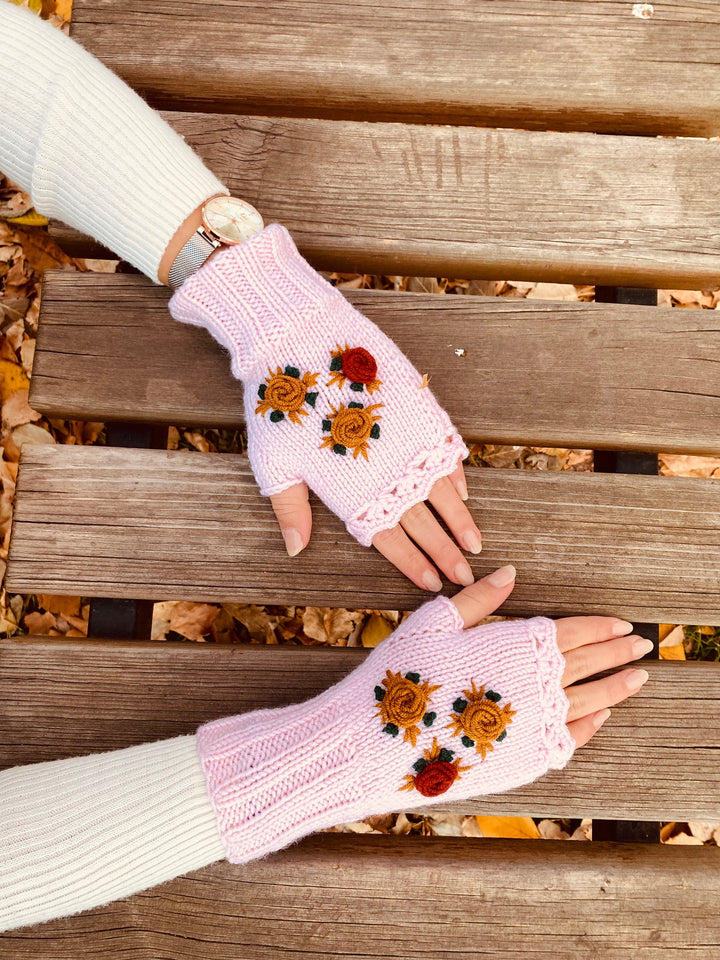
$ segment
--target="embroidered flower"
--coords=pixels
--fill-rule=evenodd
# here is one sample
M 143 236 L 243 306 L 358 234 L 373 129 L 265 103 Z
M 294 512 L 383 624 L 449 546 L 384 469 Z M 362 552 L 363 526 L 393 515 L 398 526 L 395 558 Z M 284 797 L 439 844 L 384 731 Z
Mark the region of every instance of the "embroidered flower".
M 493 741 L 500 742 L 507 736 L 507 728 L 517 711 L 512 711 L 510 702 L 501 707 L 497 706 L 502 695 L 482 686 L 479 691 L 475 688 L 475 681 L 471 679 L 472 689 L 462 691 L 466 699 L 458 696 L 453 705 L 453 719 L 446 726 L 452 728 L 454 737 L 463 733 L 461 741 L 466 748 L 474 746 L 484 761 L 487 752 L 493 751 Z
M 445 793 L 460 776 L 461 772 L 472 769 L 472 765 L 463 765 L 458 758 L 454 759 L 454 752 L 446 748 L 440 748 L 437 738 L 433 738 L 433 743 L 431 748 L 424 750 L 423 756 L 412 765 L 417 775 L 405 774 L 405 785 L 398 787 L 399 791 L 415 789 L 424 796 L 433 797 Z
M 346 344 L 344 348 L 337 345 L 336 351 L 332 351 L 330 369 L 332 376 L 327 385 L 331 386 L 336 383 L 342 388 L 346 380 L 350 382 L 350 389 L 361 393 L 365 388 L 370 395 L 383 384 L 377 377 L 377 364 L 371 353 L 364 348 L 360 347 L 351 348 Z
M 381 685 L 375 687 L 375 694 L 379 715 L 384 725 L 383 731 L 394 737 L 398 735 L 400 727 L 405 729 L 403 742 L 410 741 L 414 748 L 420 728 L 416 725 L 422 720 L 425 727 L 430 727 L 436 718 L 436 713 L 427 711 L 430 695 L 441 685 L 431 685 L 426 681 L 420 682 L 419 673 L 407 672 L 404 677 L 399 673 L 394 673 L 388 669 Z
M 257 395 L 259 399 L 255 411 L 259 415 L 264 415 L 271 410 L 269 421 L 276 422 L 283 420 L 287 412 L 290 423 L 301 424 L 301 415 L 308 416 L 308 411 L 304 408 L 305 404 L 314 407 L 317 399 L 317 392 L 308 392 L 314 385 L 319 375 L 305 372 L 301 378 L 298 368 L 287 366 L 283 370 L 278 366 L 275 373 L 268 367 L 269 374 L 265 382 L 259 386 Z
M 331 405 L 332 415 L 328 418 L 323 420 L 322 429 L 330 435 L 323 438 L 320 448 L 329 447 L 337 454 L 346 455 L 348 449 L 353 450 L 354 459 L 360 454 L 367 460 L 368 439 L 378 439 L 381 435 L 378 421 L 382 418 L 374 412 L 384 404 L 378 403 L 365 407 L 359 403 L 351 402 L 347 406 L 342 405 L 337 409 Z

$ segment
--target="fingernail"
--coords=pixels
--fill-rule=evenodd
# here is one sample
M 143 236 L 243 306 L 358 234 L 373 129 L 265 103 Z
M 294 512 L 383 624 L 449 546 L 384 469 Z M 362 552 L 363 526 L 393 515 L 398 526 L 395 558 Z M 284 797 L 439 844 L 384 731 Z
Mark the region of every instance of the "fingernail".
M 456 487 L 462 500 L 467 501 L 469 497 L 467 486 L 466 482 L 464 477 L 458 477 L 456 483 Z
M 491 585 L 498 588 L 503 587 L 515 580 L 516 571 L 513 565 L 505 565 L 483 579 Z
M 642 685 L 649 679 L 649 675 L 647 671 L 642 669 L 636 669 L 626 676 L 626 685 L 629 691 L 634 691 L 639 690 Z
M 634 640 L 632 646 L 632 650 L 634 657 L 639 658 L 652 651 L 654 646 L 653 642 L 649 639 L 645 638 L 639 638 Z
M 465 531 L 461 536 L 461 541 L 464 548 L 474 554 L 480 553 L 482 549 L 482 539 L 480 533 L 474 530 Z
M 624 636 L 632 632 L 633 628 L 632 624 L 623 620 L 616 620 L 612 628 L 612 637 L 619 637 Z
M 281 530 L 284 540 L 289 557 L 295 557 L 303 548 L 302 538 L 298 530 L 294 528 L 285 528 Z
M 592 718 L 592 723 L 595 729 L 598 729 L 610 716 L 612 712 L 608 709 L 604 709 L 594 714 Z
M 437 592 L 442 589 L 442 583 L 436 572 L 427 570 L 422 577 L 422 584 L 428 591 Z
M 474 583 L 475 578 L 469 564 L 465 561 L 458 563 L 454 571 L 455 579 L 465 586 L 468 586 Z

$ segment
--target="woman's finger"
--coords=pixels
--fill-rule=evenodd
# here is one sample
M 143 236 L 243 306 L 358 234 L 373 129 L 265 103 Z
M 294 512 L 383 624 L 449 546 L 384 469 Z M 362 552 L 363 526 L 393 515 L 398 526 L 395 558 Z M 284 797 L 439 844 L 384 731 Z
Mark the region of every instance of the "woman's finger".
M 480 532 L 468 509 L 463 502 L 456 487 L 451 481 L 451 477 L 444 477 L 437 481 L 431 489 L 428 500 L 441 517 L 451 532 L 458 544 L 471 553 L 478 554 L 482 548 L 482 540 Z
M 580 647 L 565 654 L 565 668 L 562 680 L 565 687 L 578 681 L 612 668 L 638 660 L 653 650 L 653 641 L 634 635 L 623 637 Z
M 443 529 L 423 501 L 416 504 L 402 515 L 400 523 L 404 530 L 442 571 L 454 582 L 466 585 L 472 584 L 475 578 L 469 565 L 457 546 Z M 457 494 L 449 484 L 453 496 L 457 499 Z
M 310 539 L 312 524 L 312 516 L 308 496 L 308 486 L 304 483 L 299 483 L 277 494 L 271 496 L 270 500 L 281 530 L 289 556 L 294 557 L 306 546 Z
M 633 628 L 629 622 L 609 617 L 588 616 L 563 618 L 556 620 L 557 643 L 563 653 L 585 645 L 602 642 L 631 633 Z
M 491 615 L 507 598 L 514 588 L 516 572 L 513 566 L 507 565 L 460 591 L 452 599 L 463 619 L 465 628 L 474 626 L 486 617 Z
M 605 722 L 611 716 L 611 711 L 606 708 L 567 724 L 568 729 L 576 744 L 576 749 L 585 745 Z
M 617 704 L 637 692 L 648 679 L 647 671 L 640 669 L 628 669 L 596 681 L 570 686 L 564 690 L 570 703 L 567 719 L 568 723 L 604 708 Z
M 458 461 L 458 465 L 454 471 L 450 474 L 448 478 L 456 489 L 462 501 L 467 501 L 469 497 L 467 485 L 463 465 L 462 458 Z
M 401 571 L 406 576 L 419 587 L 426 590 L 436 592 L 442 588 L 442 582 L 436 570 L 424 555 L 409 538 L 400 525 L 393 528 L 381 531 L 373 538 L 372 542 L 376 549 Z

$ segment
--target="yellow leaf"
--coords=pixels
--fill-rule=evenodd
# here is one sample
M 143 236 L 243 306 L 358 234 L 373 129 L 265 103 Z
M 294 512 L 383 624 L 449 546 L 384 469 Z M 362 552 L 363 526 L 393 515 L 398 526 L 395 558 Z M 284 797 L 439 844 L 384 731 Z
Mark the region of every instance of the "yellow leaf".
M 665 660 L 685 660 L 686 658 L 683 641 L 684 637 L 683 627 L 680 625 L 674 628 L 659 644 L 659 658 Z
M 659 630 L 659 639 L 661 643 L 672 631 L 676 625 L 672 624 L 659 624 L 658 628 Z
M 66 21 L 70 22 L 72 11 L 72 0 L 56 0 L 55 6 L 57 15 Z
M 46 226 L 49 222 L 47 218 L 39 214 L 33 209 L 20 216 L 12 218 L 6 218 L 8 223 L 15 225 L 32 226 Z
M 505 817 L 475 816 L 476 821 L 484 837 L 507 838 L 526 838 L 537 839 L 541 837 L 537 826 L 530 817 Z
M 363 647 L 373 648 L 377 646 L 393 632 L 393 626 L 384 618 L 376 614 L 372 614 L 369 618 L 362 631 L 361 636 L 361 642 Z
M 6 400 L 19 389 L 29 389 L 29 380 L 22 368 L 17 364 L 5 359 L 0 359 L 0 396 L 4 402 Z

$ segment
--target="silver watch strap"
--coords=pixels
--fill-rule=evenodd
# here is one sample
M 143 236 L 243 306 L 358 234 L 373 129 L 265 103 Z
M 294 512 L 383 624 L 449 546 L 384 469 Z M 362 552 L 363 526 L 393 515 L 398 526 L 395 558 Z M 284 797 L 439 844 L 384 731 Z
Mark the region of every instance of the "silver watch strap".
M 170 270 L 168 279 L 171 287 L 175 289 L 181 285 L 187 277 L 196 272 L 205 262 L 214 250 L 221 245 L 220 241 L 212 241 L 200 227 L 190 238 L 181 249 Z

